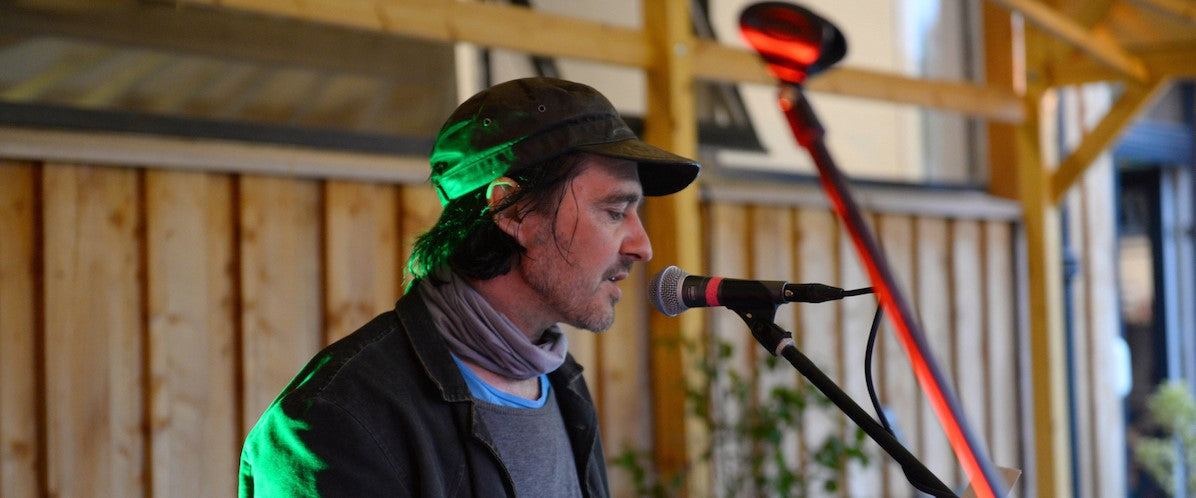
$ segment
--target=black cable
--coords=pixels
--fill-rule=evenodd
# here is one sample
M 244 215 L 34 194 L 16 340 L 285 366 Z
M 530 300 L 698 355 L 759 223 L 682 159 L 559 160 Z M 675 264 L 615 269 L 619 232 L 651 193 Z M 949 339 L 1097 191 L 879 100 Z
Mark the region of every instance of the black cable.
M 883 308 L 878 302 L 867 343 L 865 357 L 865 377 L 868 393 L 879 421 L 885 431 L 891 435 L 896 436 L 880 403 L 874 384 L 872 372 L 872 361 L 875 344 L 883 314 Z M 911 485 L 916 489 L 935 496 L 943 496 L 943 490 L 939 489 L 934 483 L 924 481 L 918 478 L 915 471 L 902 465 L 902 469 Z M 946 496 L 954 496 L 953 493 Z
M 878 335 L 879 326 L 883 312 L 883 307 L 878 303 L 877 309 L 875 313 L 867 343 L 865 359 L 865 376 L 868 392 L 878 418 L 885 430 L 889 433 L 895 435 L 882 408 L 877 395 L 873 379 L 872 368 L 872 361 L 875 342 Z

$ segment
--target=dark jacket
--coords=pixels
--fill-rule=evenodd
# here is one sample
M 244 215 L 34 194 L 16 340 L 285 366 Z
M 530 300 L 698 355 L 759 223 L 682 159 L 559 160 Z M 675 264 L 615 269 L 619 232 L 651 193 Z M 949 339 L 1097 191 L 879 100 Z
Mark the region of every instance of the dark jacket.
M 245 496 L 482 496 L 489 497 L 514 496 L 514 484 L 477 412 L 468 387 L 417 291 L 399 299 L 395 310 L 378 316 L 360 329 L 324 349 L 309 362 L 264 413 L 245 441 L 240 464 L 240 495 Z M 570 355 L 562 366 L 548 376 L 565 421 L 584 496 L 603 497 L 610 495 L 594 405 L 578 365 Z

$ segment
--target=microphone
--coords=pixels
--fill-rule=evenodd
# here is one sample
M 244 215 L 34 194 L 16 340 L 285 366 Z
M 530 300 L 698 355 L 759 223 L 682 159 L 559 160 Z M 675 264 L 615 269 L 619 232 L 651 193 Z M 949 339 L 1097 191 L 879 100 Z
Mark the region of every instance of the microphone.
M 668 316 L 674 316 L 690 308 L 723 306 L 730 307 L 771 304 L 775 305 L 792 302 L 818 303 L 873 292 L 870 287 L 846 291 L 840 288 L 817 283 L 791 284 L 785 281 L 769 281 L 747 280 L 691 275 L 675 266 L 669 266 L 655 275 L 649 283 L 649 298 L 654 307 Z

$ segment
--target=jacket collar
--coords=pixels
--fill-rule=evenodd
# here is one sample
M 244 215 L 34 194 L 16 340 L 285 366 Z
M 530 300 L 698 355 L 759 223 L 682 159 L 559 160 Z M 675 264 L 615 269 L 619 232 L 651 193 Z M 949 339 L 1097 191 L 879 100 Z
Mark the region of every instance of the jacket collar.
M 419 292 L 412 291 L 403 296 L 396 305 L 396 312 L 405 330 L 415 354 L 428 377 L 438 386 L 445 401 L 455 402 L 471 400 L 471 393 L 457 366 L 451 359 L 451 353 L 445 340 L 433 320 Z M 577 393 L 583 388 L 578 383 L 583 381 L 583 367 L 575 361 L 571 354 L 567 354 L 564 364 L 548 374 L 550 381 L 556 389 Z
M 429 379 L 437 385 L 445 401 L 454 402 L 470 401 L 471 397 L 470 391 L 456 364 L 452 360 L 449 348 L 435 324 L 419 292 L 412 291 L 401 297 L 396 305 L 396 312 L 410 342 L 415 354 Z

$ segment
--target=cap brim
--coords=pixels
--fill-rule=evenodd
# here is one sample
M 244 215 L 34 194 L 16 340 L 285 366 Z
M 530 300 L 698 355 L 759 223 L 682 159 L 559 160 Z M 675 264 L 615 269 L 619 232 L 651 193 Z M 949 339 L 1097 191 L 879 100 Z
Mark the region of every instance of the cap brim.
M 641 141 L 633 139 L 615 142 L 578 146 L 574 149 L 610 157 L 634 161 L 638 163 L 640 180 L 645 196 L 661 196 L 678 192 L 693 182 L 700 170 L 700 165 L 694 160 L 677 155 Z

